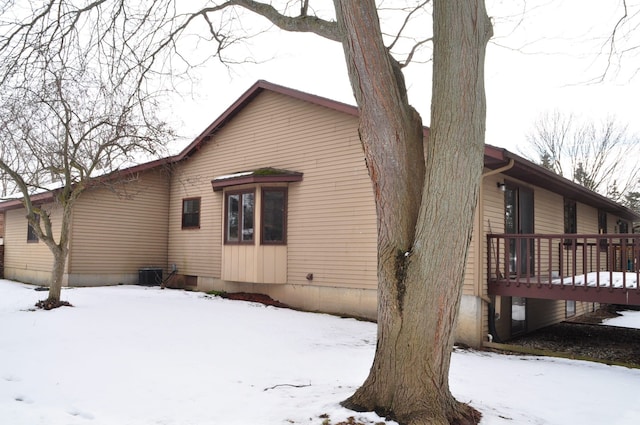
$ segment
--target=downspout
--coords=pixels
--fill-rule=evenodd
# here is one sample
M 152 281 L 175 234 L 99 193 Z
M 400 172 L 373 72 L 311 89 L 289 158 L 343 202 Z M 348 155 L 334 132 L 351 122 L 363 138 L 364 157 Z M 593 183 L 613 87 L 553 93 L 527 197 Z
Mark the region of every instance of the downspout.
M 484 202 L 483 189 L 485 176 L 486 177 L 498 174 L 513 168 L 515 161 L 511 157 L 508 164 L 482 174 L 479 191 L 478 202 L 478 206 L 475 225 L 477 230 L 476 251 L 481 260 L 476 262 L 476 292 L 481 299 L 487 303 L 488 307 L 489 320 L 488 321 L 490 336 L 489 338 L 496 342 L 500 342 L 495 326 L 495 307 L 492 301 L 488 296 L 483 294 L 483 283 L 486 278 L 483 268 L 487 257 L 482 255 L 485 243 L 483 223 L 484 223 Z

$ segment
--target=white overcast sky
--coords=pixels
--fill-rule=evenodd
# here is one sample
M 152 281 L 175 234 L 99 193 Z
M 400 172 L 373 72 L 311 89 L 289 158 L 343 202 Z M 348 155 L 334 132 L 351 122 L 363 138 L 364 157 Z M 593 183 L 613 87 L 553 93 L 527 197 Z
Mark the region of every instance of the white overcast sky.
M 640 52 L 632 50 L 621 57 L 616 56 L 604 82 L 588 83 L 603 73 L 607 62 L 608 37 L 623 13 L 622 0 L 487 0 L 488 13 L 494 20 L 494 37 L 488 48 L 486 61 L 487 121 L 486 142 L 515 151 L 526 146 L 526 136 L 535 120 L 544 112 L 556 110 L 602 120 L 613 115 L 621 125 L 629 125 L 629 133 L 640 134 L 638 104 L 640 86 Z M 235 66 L 230 70 L 218 64 L 201 71 L 194 97 L 187 96 L 174 103 L 173 117 L 181 122 L 181 133 L 191 139 L 201 132 L 257 80 L 261 79 L 315 94 L 354 104 L 340 45 L 310 34 L 290 34 L 275 30 L 253 40 L 251 47 L 255 54 L 274 58 L 260 65 L 244 64 Z M 426 126 L 429 122 L 431 80 L 430 63 L 410 65 L 405 72 L 411 102 L 421 114 Z M 622 37 L 616 47 L 623 50 L 640 44 L 640 31 L 634 40 L 628 36 L 634 32 L 626 27 L 620 30 Z M 640 0 L 627 0 L 628 15 L 635 15 L 635 23 L 640 24 Z M 431 32 L 431 23 L 425 18 L 424 31 L 427 37 Z

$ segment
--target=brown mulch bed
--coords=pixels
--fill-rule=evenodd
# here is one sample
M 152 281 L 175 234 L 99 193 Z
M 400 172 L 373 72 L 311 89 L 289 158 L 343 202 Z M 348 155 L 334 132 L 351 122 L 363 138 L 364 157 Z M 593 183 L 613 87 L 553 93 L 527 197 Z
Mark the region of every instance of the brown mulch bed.
M 640 368 L 640 329 L 617 327 L 598 324 L 604 319 L 618 315 L 614 308 L 609 307 L 574 319 L 543 328 L 506 342 L 507 344 L 520 346 L 531 349 L 561 353 L 569 357 L 591 359 L 610 364 L 621 364 Z
M 233 300 L 237 300 L 255 302 L 260 303 L 266 305 L 285 308 L 289 308 L 289 306 L 285 304 L 273 299 L 267 295 L 263 294 L 259 294 L 242 292 L 235 293 L 223 293 L 219 294 L 220 297 Z

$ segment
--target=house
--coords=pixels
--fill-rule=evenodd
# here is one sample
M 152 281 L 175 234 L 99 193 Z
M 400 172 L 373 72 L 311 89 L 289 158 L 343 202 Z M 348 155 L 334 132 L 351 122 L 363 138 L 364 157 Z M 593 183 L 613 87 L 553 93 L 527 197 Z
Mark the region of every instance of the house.
M 358 113 L 355 107 L 259 80 L 178 155 L 117 172 L 118 185 L 97 185 L 81 196 L 72 216 L 70 251 L 65 277 L 68 286 L 138 283 L 146 271 L 159 271 L 169 285 L 193 290 L 261 293 L 297 308 L 371 318 L 376 318 L 376 215 L 372 191 L 358 134 Z M 635 234 L 623 239 L 602 235 L 624 233 L 638 216 L 624 207 L 572 183 L 504 149 L 486 145 L 485 164 L 456 337 L 459 342 L 479 347 L 489 334 L 501 340 L 594 309 L 601 287 L 586 297 L 574 282 L 555 291 L 543 290 L 553 281 L 595 267 L 600 271 L 608 264 L 637 263 Z M 46 247 L 29 237 L 25 214 L 19 201 L 0 202 L 5 221 L 5 278 L 45 285 L 53 261 Z M 39 201 L 50 210 L 54 223 L 57 211 L 51 193 L 44 193 Z M 598 261 L 581 262 L 587 252 Z M 634 293 L 627 285 L 617 292 Z M 592 239 L 578 239 L 586 232 Z
M 165 162 L 161 160 L 128 169 L 118 175 L 116 184 L 98 181 L 80 197 L 74 207 L 71 226 L 71 239 L 64 278 L 64 284 L 70 286 L 89 286 L 137 282 L 141 265 L 165 268 L 168 260 L 166 247 L 168 231 L 169 200 L 168 195 L 169 175 Z M 0 203 L 0 209 L 6 222 L 4 228 L 4 278 L 38 284 L 46 284 L 50 278 L 53 257 L 48 247 L 40 242 L 27 224 L 26 213 L 19 199 Z M 59 234 L 61 209 L 56 206 L 54 199 L 55 192 L 45 192 L 32 196 L 34 203 L 42 205 L 50 213 L 54 235 Z

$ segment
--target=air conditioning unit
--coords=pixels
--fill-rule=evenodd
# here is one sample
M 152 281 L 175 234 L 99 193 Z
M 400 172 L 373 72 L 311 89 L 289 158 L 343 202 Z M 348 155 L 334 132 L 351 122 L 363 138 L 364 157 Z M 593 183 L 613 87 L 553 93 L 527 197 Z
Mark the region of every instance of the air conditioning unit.
M 149 267 L 139 269 L 139 277 L 138 284 L 146 286 L 160 286 L 162 282 L 163 272 L 162 268 L 157 268 Z

